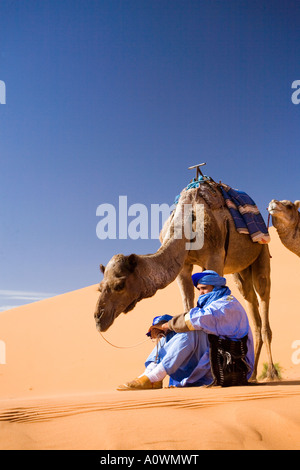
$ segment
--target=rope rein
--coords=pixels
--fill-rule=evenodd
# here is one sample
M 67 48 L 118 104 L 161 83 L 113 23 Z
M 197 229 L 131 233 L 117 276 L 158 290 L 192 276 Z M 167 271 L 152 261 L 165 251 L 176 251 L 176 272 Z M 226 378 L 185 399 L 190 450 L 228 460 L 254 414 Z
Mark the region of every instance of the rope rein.
M 269 230 L 270 222 L 270 213 L 268 213 L 267 229 Z
M 115 345 L 110 342 L 103 336 L 101 332 L 99 332 L 101 336 L 104 340 L 106 342 L 113 347 L 120 349 L 128 349 L 136 347 L 148 341 L 148 338 L 134 345 L 128 346 L 119 346 Z
M 157 338 L 153 341 L 156 342 L 156 352 L 155 361 L 154 359 L 155 364 L 158 364 L 159 355 L 159 351 L 162 346 L 160 343 L 163 338 L 166 338 L 166 335 L 163 333 L 161 333 L 161 334 L 157 336 Z
M 149 341 L 149 338 L 147 338 L 144 340 L 136 344 L 129 346 L 119 346 L 115 345 L 110 342 L 103 336 L 101 332 L 99 332 L 104 341 L 106 342 L 113 347 L 120 349 L 128 349 L 133 348 L 145 343 L 145 342 Z M 166 336 L 162 334 L 159 338 L 160 340 L 163 336 L 164 337 Z M 157 354 L 156 358 L 157 360 L 158 352 L 158 345 L 157 347 Z M 158 342 L 157 340 L 157 346 L 158 344 L 159 340 Z

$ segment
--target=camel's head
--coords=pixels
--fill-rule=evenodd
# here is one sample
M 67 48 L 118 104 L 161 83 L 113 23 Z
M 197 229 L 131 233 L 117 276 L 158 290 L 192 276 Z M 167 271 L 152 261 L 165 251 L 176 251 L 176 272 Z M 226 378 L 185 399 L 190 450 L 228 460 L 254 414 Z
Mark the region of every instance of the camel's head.
M 128 256 L 119 254 L 112 257 L 106 267 L 100 264 L 100 268 L 104 276 L 99 286 L 100 295 L 96 307 L 94 315 L 97 329 L 102 332 L 107 330 L 121 313 L 126 313 L 134 308 L 139 299 L 140 295 L 141 280 L 136 271 L 138 256 L 133 254 Z
M 272 217 L 272 222 L 275 228 L 279 225 L 289 227 L 293 225 L 298 222 L 299 214 L 298 210 L 300 206 L 300 200 L 298 200 L 293 203 L 288 200 L 279 201 L 274 199 L 269 203 L 268 210 Z

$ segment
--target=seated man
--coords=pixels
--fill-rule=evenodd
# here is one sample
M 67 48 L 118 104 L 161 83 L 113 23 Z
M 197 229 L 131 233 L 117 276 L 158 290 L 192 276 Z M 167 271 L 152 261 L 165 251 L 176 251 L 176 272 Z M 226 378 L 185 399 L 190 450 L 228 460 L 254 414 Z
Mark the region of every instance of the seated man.
M 211 350 L 211 339 L 215 338 L 219 341 L 226 339 L 232 344 L 239 344 L 243 338 L 246 345 L 245 349 L 244 362 L 247 368 L 247 380 L 253 371 L 254 359 L 253 339 L 246 312 L 242 306 L 235 297 L 231 295 L 231 291 L 226 285 L 226 279 L 220 276 L 215 271 L 207 270 L 201 273 L 193 274 L 192 279 L 193 283 L 200 293 L 197 306 L 186 313 L 173 317 L 166 315 L 155 318 L 148 334 L 152 336 L 160 332 L 164 337 L 160 339 L 158 343 L 145 362 L 146 369 L 143 374 L 134 380 L 119 386 L 117 390 L 129 390 L 156 389 L 162 387 L 162 381 L 167 374 L 170 378 L 169 385 L 178 387 L 210 385 L 214 378 L 210 354 Z

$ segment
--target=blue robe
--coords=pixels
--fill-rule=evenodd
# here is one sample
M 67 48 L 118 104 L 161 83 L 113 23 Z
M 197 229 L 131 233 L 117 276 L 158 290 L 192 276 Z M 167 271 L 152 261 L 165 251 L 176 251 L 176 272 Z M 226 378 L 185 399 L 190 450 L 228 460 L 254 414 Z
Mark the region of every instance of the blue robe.
M 150 363 L 155 361 L 162 364 L 170 378 L 169 385 L 179 387 L 208 385 L 213 379 L 210 366 L 208 333 L 234 340 L 238 340 L 248 334 L 248 349 L 246 360 L 250 368 L 248 379 L 252 374 L 254 362 L 254 355 L 253 338 L 246 312 L 242 306 L 234 296 L 230 295 L 230 290 L 226 287 L 220 292 L 213 291 L 212 295 L 208 294 L 199 297 L 197 306 L 188 313 L 189 326 L 193 330 L 183 333 L 169 332 L 165 338 L 161 339 L 145 361 L 146 368 Z

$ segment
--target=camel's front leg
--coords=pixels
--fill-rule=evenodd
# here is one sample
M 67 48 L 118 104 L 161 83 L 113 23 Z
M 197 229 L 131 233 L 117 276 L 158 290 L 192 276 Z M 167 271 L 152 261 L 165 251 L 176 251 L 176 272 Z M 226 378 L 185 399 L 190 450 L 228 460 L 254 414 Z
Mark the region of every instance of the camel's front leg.
M 182 269 L 177 277 L 177 282 L 179 286 L 182 298 L 184 312 L 188 311 L 194 307 L 194 286 L 192 282 L 191 276 L 192 276 L 193 265 L 189 263 L 185 263 Z

